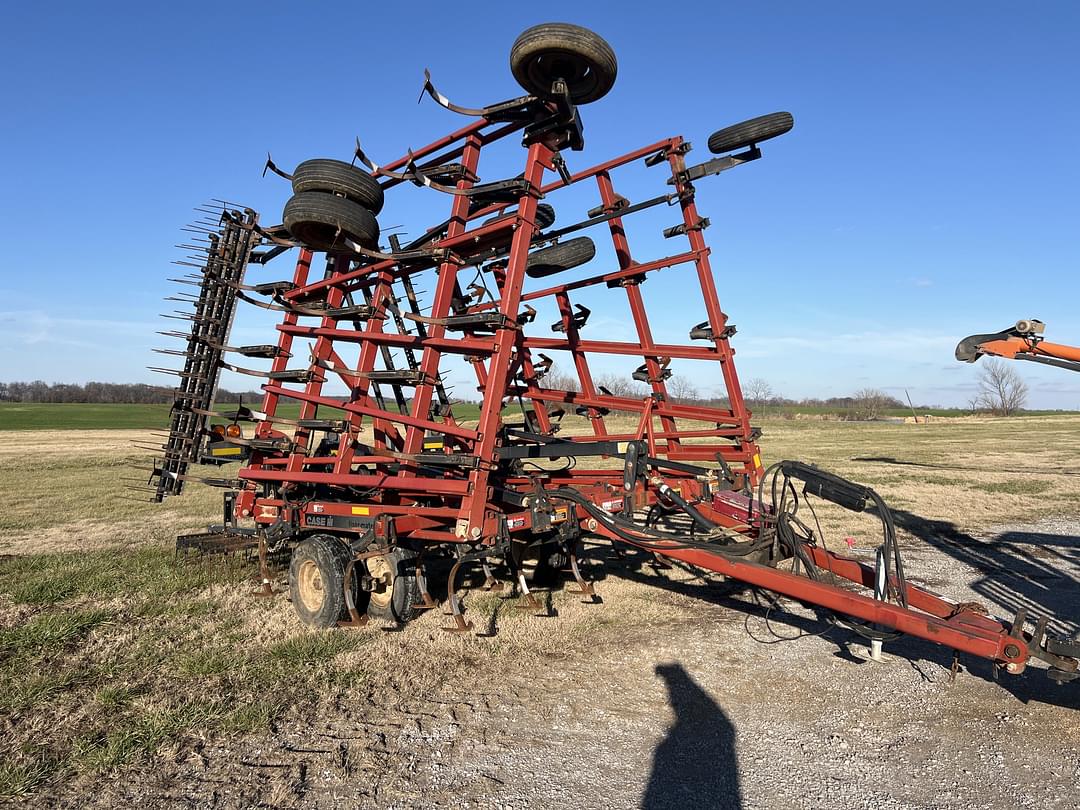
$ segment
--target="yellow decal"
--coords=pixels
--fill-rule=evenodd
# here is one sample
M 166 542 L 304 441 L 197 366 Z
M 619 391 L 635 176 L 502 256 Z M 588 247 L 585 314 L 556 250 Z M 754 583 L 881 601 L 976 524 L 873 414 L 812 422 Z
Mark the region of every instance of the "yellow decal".
M 559 507 L 554 510 L 553 522 L 559 522 L 567 520 L 569 512 L 567 507 Z
M 211 456 L 225 456 L 240 455 L 243 451 L 243 447 L 234 447 L 232 448 L 216 448 L 211 450 Z
M 441 449 L 444 447 L 444 443 L 441 440 L 436 442 L 425 442 L 423 445 L 423 449 Z
M 755 468 L 761 468 L 761 462 L 759 454 L 755 453 L 752 458 L 753 463 Z
M 353 506 L 350 512 L 354 515 L 360 515 L 365 516 L 370 514 L 370 509 L 365 506 Z

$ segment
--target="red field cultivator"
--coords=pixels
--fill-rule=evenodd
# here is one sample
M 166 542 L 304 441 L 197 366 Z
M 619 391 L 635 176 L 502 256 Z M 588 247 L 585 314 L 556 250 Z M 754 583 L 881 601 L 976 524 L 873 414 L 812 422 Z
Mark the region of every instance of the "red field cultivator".
M 280 226 L 265 227 L 254 212 L 225 205 L 220 221 L 202 222 L 196 273 L 179 280 L 196 287 L 185 348 L 168 351 L 185 358 L 170 430 L 151 479 L 155 500 L 178 494 L 191 477 L 227 488 L 224 525 L 206 534 L 180 537 L 178 547 L 208 550 L 258 548 L 261 559 L 289 550 L 292 603 L 303 620 L 315 626 L 364 623 L 369 615 L 402 622 L 437 603 L 428 589 L 428 573 L 442 566 L 450 631 L 470 630 L 459 594 L 465 582 L 509 580 L 527 607 L 542 609 L 528 583 L 541 569 L 567 570 L 585 596 L 595 595 L 578 568 L 577 552 L 584 536 L 603 537 L 826 608 L 853 630 L 877 642 L 900 631 L 990 659 L 1013 673 L 1038 656 L 1060 681 L 1075 677 L 1079 645 L 1048 636 L 1044 617 L 1025 630 L 1025 615 L 1003 623 L 972 605 L 957 605 L 907 584 L 888 509 L 872 491 L 793 461 L 763 471 L 733 362 L 732 327 L 720 305 L 695 193 L 697 181 L 761 158 L 760 143 L 791 130 L 792 116 L 780 112 L 720 130 L 707 140 L 714 159 L 688 164 L 689 143 L 675 135 L 583 169 L 581 106 L 604 97 L 616 79 L 616 57 L 601 37 L 575 26 L 549 23 L 525 31 L 511 49 L 511 70 L 528 95 L 474 110 L 453 104 L 426 81 L 425 91 L 440 106 L 470 118 L 465 127 L 380 166 L 357 146 L 353 162 L 312 159 L 283 175 L 293 186 Z M 795 514 L 805 494 L 823 497 L 854 510 L 873 509 L 881 519 L 884 539 L 874 568 L 831 554 Z M 407 190 L 446 201 L 447 217 L 404 243 L 396 234 L 382 242 L 377 216 L 393 195 Z M 230 330 L 237 301 L 282 313 L 274 343 L 230 346 Z M 224 369 L 264 379 L 262 408 L 213 409 L 218 376 Z M 658 339 L 648 315 L 647 297 L 678 283 L 686 340 Z M 723 386 L 723 407 L 680 401 L 670 383 L 680 373 Z M 446 383 L 449 364 L 473 373 L 482 399 L 477 413 L 451 400 Z M 515 142 L 523 146 L 524 166 L 508 179 L 480 181 L 486 167 Z M 593 313 L 603 298 L 629 312 L 620 341 L 605 337 Z M 290 254 L 296 257 L 290 278 L 264 283 L 248 281 L 245 269 Z M 630 219 L 668 214 L 644 248 L 627 236 Z M 189 464 L 240 458 L 244 465 L 229 478 L 193 475 Z M 621 361 L 642 392 L 613 391 L 597 375 Z M 667 256 L 646 255 L 657 244 L 677 245 Z M 643 177 L 654 185 L 654 195 L 639 194 Z M 286 400 L 300 411 L 280 412 Z M 584 218 L 561 222 L 573 210 Z

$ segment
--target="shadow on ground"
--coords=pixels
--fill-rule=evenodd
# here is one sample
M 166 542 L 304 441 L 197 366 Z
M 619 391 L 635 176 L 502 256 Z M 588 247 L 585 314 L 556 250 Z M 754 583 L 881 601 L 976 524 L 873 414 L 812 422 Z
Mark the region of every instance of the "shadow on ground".
M 808 645 L 817 643 L 811 636 L 820 638 L 822 654 L 832 645 L 834 656 L 856 665 L 868 664 L 865 657 L 853 654 L 853 650 L 865 645 L 865 641 L 848 628 L 827 623 L 828 611 L 820 611 L 816 617 L 789 611 L 773 605 L 749 586 L 733 580 L 719 581 L 706 576 L 685 580 L 667 578 L 650 553 L 634 549 L 614 549 L 606 544 L 591 546 L 583 563 L 586 579 L 598 580 L 611 576 L 641 583 L 697 599 L 741 614 L 746 633 L 761 644 L 793 643 L 805 638 Z M 1029 667 L 1022 675 L 997 674 L 996 669 L 989 661 L 965 655 L 961 657 L 961 671 L 998 684 L 1023 703 L 1033 701 L 1080 710 L 1080 681 L 1062 685 L 1052 681 L 1039 667 Z M 954 656 L 951 649 L 908 635 L 886 643 L 886 653 L 906 661 L 925 681 L 946 680 Z M 1030 601 L 1041 586 L 1022 584 L 1022 573 L 999 580 L 998 569 L 987 569 L 987 581 L 998 581 L 997 589 L 1027 594 Z M 1069 593 L 1075 607 L 1078 585 L 1065 574 L 1067 581 L 1059 583 L 1065 593 L 1059 594 L 1065 613 L 1074 621 L 1080 617 L 1080 610 L 1068 608 Z M 939 666 L 936 675 L 923 666 L 924 662 Z M 901 526 L 908 513 L 898 513 L 896 525 Z M 751 619 L 756 619 L 759 627 L 751 629 Z M 910 570 L 909 575 L 918 580 L 918 572 Z M 1048 576 L 1047 571 L 1040 567 L 1037 572 Z M 780 633 L 774 635 L 762 625 Z M 807 655 L 816 654 L 808 647 Z
M 724 711 L 691 677 L 680 664 L 664 664 L 656 667 L 656 674 L 664 681 L 675 720 L 654 752 L 650 777 L 640 805 L 645 810 L 666 810 L 670 808 L 709 807 L 718 810 L 737 810 L 742 807 L 737 764 L 734 727 Z
M 893 512 L 896 526 L 977 571 L 981 576 L 969 587 L 991 603 L 992 608 L 1010 619 L 1022 608 L 1027 610 L 1029 622 L 1044 616 L 1050 617 L 1049 629 L 1059 634 L 1068 635 L 1080 628 L 1080 583 L 1076 578 L 1080 570 L 1080 538 L 1053 533 L 1009 531 L 988 539 L 980 539 L 962 531 L 951 522 L 927 519 L 909 512 L 898 510 Z

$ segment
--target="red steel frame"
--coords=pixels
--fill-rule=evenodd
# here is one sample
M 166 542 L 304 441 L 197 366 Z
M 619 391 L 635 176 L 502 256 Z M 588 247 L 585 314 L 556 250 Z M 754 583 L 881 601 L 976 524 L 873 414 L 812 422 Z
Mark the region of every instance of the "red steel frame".
M 262 485 L 305 484 L 378 488 L 380 496 L 363 505 L 369 515 L 388 514 L 414 517 L 395 526 L 399 535 L 419 532 L 420 539 L 493 543 L 506 507 L 490 497 L 491 475 L 497 469 L 503 406 L 518 396 L 533 408 L 540 432 L 552 431 L 550 405 L 586 408 L 594 437 L 570 437 L 566 440 L 646 440 L 650 455 L 680 461 L 724 461 L 751 484 L 761 471 L 758 451 L 740 389 L 704 238 L 690 185 L 677 179 L 684 167 L 682 138 L 663 140 L 572 175 L 568 184 L 560 178 L 543 182 L 555 170 L 554 151 L 539 141 L 529 144 L 523 176 L 528 184 L 512 215 L 478 226 L 474 224 L 511 206 L 494 204 L 471 213 L 468 195 L 453 196 L 448 228 L 437 244 L 444 252 L 428 317 L 436 321 L 461 312 L 451 306 L 462 299 L 458 273 L 481 248 L 509 240 L 509 252 L 494 270 L 498 299 L 473 305 L 467 312 L 498 311 L 508 325 L 489 334 L 453 335 L 436 322 L 423 337 L 386 330 L 388 303 L 401 276 L 430 270 L 384 259 L 359 264 L 340 257 L 330 261 L 328 278 L 311 281 L 311 251 L 302 250 L 286 301 L 301 302 L 324 296 L 327 307 L 340 306 L 347 292 L 365 291 L 375 310 L 363 329 L 343 328 L 332 318 L 323 317 L 319 326 L 300 324 L 301 315 L 289 311 L 278 326 L 280 354 L 270 370 L 284 371 L 295 337 L 313 339 L 311 378 L 301 389 L 279 384 L 264 385 L 266 420 L 257 428 L 256 439 L 283 435 L 272 427 L 280 398 L 287 397 L 301 401 L 300 419 L 313 419 L 321 408 L 344 412 L 352 437 L 368 422 L 374 430 L 372 453 L 358 455 L 356 442 L 343 440 L 335 458 L 309 456 L 311 431 L 297 427 L 288 456 L 256 451 L 239 478 Z M 688 250 L 656 260 L 635 262 L 619 216 L 606 222 L 619 267 L 566 283 L 523 292 L 538 198 L 552 198 L 565 186 L 593 180 L 603 209 L 613 211 L 618 199 L 612 177 L 614 170 L 656 154 L 663 154 L 689 242 Z M 657 344 L 653 338 L 640 285 L 652 274 L 681 264 L 694 264 L 713 338 L 705 345 Z M 639 343 L 583 339 L 573 320 L 572 291 L 601 284 L 625 289 Z M 464 426 L 449 415 L 438 421 L 429 413 L 442 356 L 451 353 L 471 358 L 483 398 L 477 426 Z M 364 374 L 377 370 L 380 346 L 421 351 L 420 368 L 426 379 L 416 387 L 407 415 L 379 407 Z M 718 361 L 730 408 L 672 403 L 661 373 L 661 358 Z M 458 158 L 470 176 L 477 175 L 482 148 L 520 128 L 481 120 L 410 154 L 430 166 Z M 652 397 L 617 397 L 599 392 L 593 380 L 590 355 L 637 356 L 649 373 Z M 415 463 L 428 431 L 444 435 L 455 451 L 479 460 L 466 475 L 433 476 Z M 562 316 L 565 338 L 540 337 L 517 325 L 523 304 L 553 297 Z M 534 351 L 569 351 L 580 391 L 545 387 L 532 359 Z M 596 469 L 550 474 L 547 485 L 590 485 L 609 499 L 622 483 L 622 470 Z M 254 504 L 251 490 L 238 507 L 263 523 L 275 520 L 284 501 L 274 493 Z M 612 433 L 602 414 L 609 409 L 637 415 L 637 431 Z M 325 395 L 323 388 L 329 375 L 335 375 L 352 390 L 345 398 Z M 336 350 L 336 344 L 359 344 L 359 361 L 347 365 Z M 691 494 L 702 489 L 692 475 L 675 473 Z M 419 502 L 417 494 L 439 493 L 444 502 L 437 506 Z M 345 503 L 319 504 L 322 515 L 344 510 Z M 506 485 L 530 488 L 531 479 L 505 480 Z M 384 168 L 392 171 L 407 164 L 404 157 Z M 472 180 L 458 181 L 458 190 L 470 189 Z
M 657 482 L 668 483 L 712 521 L 751 534 L 754 530 L 708 495 L 721 489 L 716 471 L 691 471 L 685 463 L 722 461 L 737 472 L 737 484 L 755 484 L 762 474 L 755 438 L 741 392 L 692 186 L 685 178 L 685 141 L 672 136 L 562 179 L 544 180 L 556 167 L 555 152 L 540 140 L 528 143 L 524 172 L 527 188 L 515 203 L 492 204 L 471 212 L 467 194 L 453 196 L 448 227 L 434 245 L 441 251 L 426 335 L 386 329 L 396 283 L 434 267 L 391 258 L 360 261 L 330 258 L 326 278 L 311 279 L 312 251 L 301 249 L 286 302 L 305 303 L 322 298 L 328 307 L 339 307 L 352 292 L 363 292 L 373 309 L 363 328 L 342 327 L 334 317 L 321 317 L 318 326 L 300 322 L 313 316 L 289 310 L 278 327 L 280 352 L 271 371 L 285 371 L 297 338 L 314 341 L 308 379 L 301 389 L 278 383 L 265 384 L 264 419 L 256 429 L 255 439 L 289 439 L 288 453 L 255 449 L 239 477 L 246 483 L 235 502 L 236 516 L 265 525 L 284 519 L 305 530 L 328 526 L 359 533 L 374 528 L 379 538 L 401 538 L 479 548 L 495 545 L 501 532 L 531 532 L 535 513 L 496 494 L 499 489 L 517 492 L 519 504 L 534 490 L 571 486 L 607 512 L 619 511 L 624 504 L 623 470 L 605 468 L 552 470 L 536 476 L 509 470 L 498 451 L 510 441 L 501 431 L 503 406 L 518 398 L 532 406 L 539 431 L 553 433 L 553 406 L 584 407 L 593 435 L 559 438 L 584 445 L 591 441 L 644 442 L 650 457 L 685 464 L 651 469 L 653 489 L 637 484 L 629 496 L 632 507 L 656 502 Z M 605 221 L 619 267 L 525 292 L 526 265 L 537 229 L 535 221 L 539 198 L 555 199 L 564 186 L 595 181 L 602 209 L 613 214 L 619 201 L 612 175 L 622 166 L 651 157 L 649 166 L 666 165 L 689 249 L 657 260 L 635 260 L 619 215 Z M 1040 643 L 1024 636 L 1022 616 L 1011 625 L 908 584 L 904 607 L 760 564 L 673 542 L 641 544 L 651 551 L 798 599 L 995 661 L 1011 672 L 1019 672 Z M 707 345 L 659 344 L 652 335 L 641 286 L 651 275 L 682 264 L 693 264 L 712 335 Z M 523 124 L 481 119 L 383 168 L 394 172 L 416 161 L 421 168 L 459 159 L 468 178 L 477 176 L 482 148 L 521 129 Z M 638 343 L 587 339 L 575 325 L 571 292 L 600 285 L 625 290 Z M 499 296 L 467 307 L 467 313 L 499 312 L 506 321 L 492 333 L 453 334 L 439 321 L 462 313 L 459 273 L 494 245 L 509 243 L 508 253 L 492 269 Z M 661 358 L 717 361 L 729 403 L 728 409 L 672 402 L 661 372 Z M 448 412 L 433 418 L 431 408 L 443 355 L 458 355 L 472 360 L 483 399 L 476 426 L 464 424 Z M 366 375 L 378 368 L 381 347 L 419 351 L 423 381 L 417 384 L 407 414 L 382 407 Z M 604 394 L 595 384 L 591 359 L 598 355 L 639 357 L 648 372 L 651 395 L 638 399 Z M 301 402 L 300 420 L 343 414 L 348 426 L 335 456 L 313 456 L 312 430 L 297 426 L 290 437 L 273 427 L 282 397 Z M 579 391 L 544 386 L 532 354 L 552 350 L 570 352 Z M 520 324 L 523 306 L 553 298 L 561 315 L 564 337 L 539 337 Z M 813 561 L 836 576 L 872 589 L 875 570 L 808 544 Z M 445 451 L 473 459 L 474 464 L 434 473 L 422 453 L 428 432 L 445 437 Z M 621 542 L 629 542 L 577 506 L 555 516 Z M 603 415 L 609 409 L 637 415 L 637 430 L 613 433 Z M 320 485 L 339 495 L 289 501 L 289 489 Z M 328 395 L 323 389 L 332 374 L 351 391 L 346 397 Z M 338 352 L 340 345 L 359 345 L 358 362 L 347 365 Z M 356 436 L 367 423 L 374 429 L 372 447 L 363 450 Z M 370 496 L 359 501 L 345 488 L 368 488 Z M 475 182 L 466 178 L 457 182 L 459 192 L 471 188 Z M 482 222 L 512 207 L 512 215 Z M 384 189 L 402 181 L 389 178 Z

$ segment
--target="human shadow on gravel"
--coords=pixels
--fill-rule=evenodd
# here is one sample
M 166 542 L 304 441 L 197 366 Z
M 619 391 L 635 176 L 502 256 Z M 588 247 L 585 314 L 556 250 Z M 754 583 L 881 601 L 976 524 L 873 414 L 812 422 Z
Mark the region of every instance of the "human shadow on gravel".
M 719 705 L 696 683 L 680 664 L 657 665 L 655 673 L 664 680 L 669 694 L 669 702 L 676 720 L 654 752 L 651 774 L 640 806 L 645 810 L 664 810 L 671 808 L 709 807 L 718 810 L 739 810 L 742 806 L 736 754 L 734 726 Z

